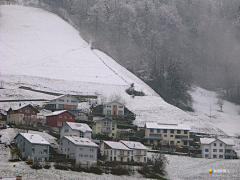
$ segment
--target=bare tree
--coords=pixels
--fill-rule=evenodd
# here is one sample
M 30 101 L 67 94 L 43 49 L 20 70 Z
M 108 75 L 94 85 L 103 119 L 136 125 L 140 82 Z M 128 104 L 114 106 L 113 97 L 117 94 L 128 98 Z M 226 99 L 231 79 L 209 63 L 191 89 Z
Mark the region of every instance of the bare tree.
M 221 113 L 222 112 L 223 104 L 224 106 L 224 101 L 223 100 L 219 98 L 217 104 L 219 105 L 220 109 Z

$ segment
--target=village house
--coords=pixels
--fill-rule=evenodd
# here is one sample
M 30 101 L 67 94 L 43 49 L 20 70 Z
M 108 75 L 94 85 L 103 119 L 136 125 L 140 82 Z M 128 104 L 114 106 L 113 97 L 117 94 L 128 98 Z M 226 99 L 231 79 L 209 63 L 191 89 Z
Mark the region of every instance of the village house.
M 87 124 L 83 123 L 66 122 L 65 122 L 60 132 L 60 138 L 62 138 L 64 136 L 74 136 L 84 138 L 92 139 L 91 136 L 92 134 L 92 130 Z
M 37 118 L 37 113 L 39 113 L 39 111 L 34 107 L 30 104 L 23 106 L 19 106 L 19 107 L 14 109 L 10 108 L 7 112 L 7 122 L 8 124 L 12 124 L 19 125 L 19 124 L 26 125 L 31 125 L 35 127 L 36 127 L 38 122 L 42 122 L 40 121 L 42 120 Z
M 116 101 L 111 101 L 113 102 L 110 102 L 104 105 L 103 108 L 103 115 L 110 118 L 124 118 L 124 104 L 121 103 Z
M 132 150 L 131 153 L 131 161 L 138 162 L 146 163 L 147 161 L 147 153 L 149 150 L 148 148 L 139 142 L 132 141 L 128 141 L 120 140 L 121 144 L 122 143 L 130 149 Z
M 191 129 L 189 125 L 183 124 L 173 124 L 155 123 L 146 123 L 145 126 L 145 135 L 144 139 L 148 140 L 147 141 L 147 144 L 151 144 L 157 145 L 157 144 L 173 146 L 189 146 L 189 142 L 194 140 L 191 138 L 190 137 L 190 133 L 189 133 Z
M 38 134 L 19 133 L 14 139 L 17 147 L 21 152 L 23 158 L 29 158 L 35 160 L 42 160 L 40 161 L 48 160 L 49 158 L 50 143 L 43 138 Z
M 46 125 L 51 127 L 55 127 L 62 128 L 62 127 L 65 121 L 66 122 L 75 122 L 75 115 L 74 115 L 67 110 L 60 110 L 62 111 L 57 111 L 50 113 L 52 114 L 46 115 Z
M 45 105 L 45 109 L 56 111 L 54 110 L 71 110 L 75 111 L 78 110 L 78 99 L 73 96 L 72 96 L 68 94 L 64 95 L 62 95 L 56 98 L 51 100 Z
M 121 142 L 107 141 L 103 141 L 100 145 L 100 151 L 102 158 L 103 156 L 104 161 L 115 161 L 128 162 L 132 160 L 133 160 L 133 151 L 126 146 L 122 143 Z
M 68 158 L 77 160 L 76 161 L 76 164 L 92 164 L 97 163 L 97 157 L 98 145 L 93 142 L 87 138 L 83 138 L 74 136 L 63 136 L 59 141 L 59 152 L 62 154 L 64 154 L 69 157 Z
M 95 120 L 92 126 L 93 134 L 93 136 L 100 135 L 108 135 L 110 137 L 116 138 L 117 134 L 117 122 L 109 118 L 102 118 L 104 119 Z
M 0 120 L 0 129 L 6 128 L 6 121 Z
M 213 158 L 230 159 L 235 159 L 236 157 L 236 155 L 233 149 L 233 146 L 235 146 L 234 140 L 232 139 L 227 139 L 209 138 L 200 138 L 201 147 L 202 153 L 202 157 L 204 158 L 208 158 L 212 159 Z

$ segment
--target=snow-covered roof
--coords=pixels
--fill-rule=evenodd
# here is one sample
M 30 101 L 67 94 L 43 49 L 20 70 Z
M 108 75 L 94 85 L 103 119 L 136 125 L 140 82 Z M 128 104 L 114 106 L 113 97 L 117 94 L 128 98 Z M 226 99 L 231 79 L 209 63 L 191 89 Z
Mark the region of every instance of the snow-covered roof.
M 21 135 L 31 143 L 34 144 L 39 144 L 50 145 L 50 143 L 43 138 L 43 137 L 38 134 L 21 133 L 19 133 L 14 139 L 19 135 Z
M 150 150 L 148 148 L 139 142 L 131 141 L 125 141 L 121 140 L 119 141 L 128 147 L 128 148 L 133 149 Z
M 110 102 L 108 102 L 103 105 L 106 106 L 110 104 L 118 104 L 124 106 L 126 106 L 124 104 L 116 100 Z
M 44 116 L 55 116 L 63 113 L 67 111 L 73 115 L 76 116 L 67 110 L 61 110 L 59 111 L 55 111 L 47 115 Z
M 113 149 L 127 150 L 131 150 L 129 148 L 122 143 L 121 142 L 107 141 L 103 141 L 103 142 Z
M 75 145 L 84 146 L 98 147 L 98 145 L 92 141 L 87 138 L 83 138 L 75 136 L 64 136 L 60 141 L 64 138 L 65 138 L 75 144 Z
M 78 99 L 73 96 L 69 94 L 63 94 L 65 95 L 61 95 L 55 98 L 50 100 L 51 101 L 56 100 L 63 97 L 67 96 L 72 98 L 76 100 L 76 101 L 80 101 Z
M 20 105 L 11 106 L 8 111 L 11 109 L 14 111 L 16 111 L 28 106 L 31 106 L 34 110 L 35 108 L 36 112 L 39 112 L 35 107 L 30 104 L 26 104 L 19 106 Z M 21 103 L 20 102 L 20 104 L 21 104 Z
M 65 122 L 64 127 L 66 124 L 73 130 L 77 130 L 81 131 L 85 133 L 87 131 L 92 132 L 92 130 L 87 124 L 83 123 L 79 123 L 69 122 Z
M 218 140 L 219 140 L 226 144 L 226 145 L 230 145 L 234 146 L 235 144 L 233 139 L 222 139 L 208 138 L 200 138 L 201 145 L 202 144 L 210 144 Z
M 184 130 L 191 130 L 190 125 L 182 124 L 172 124 L 156 123 L 148 123 L 147 121 L 146 126 L 146 128 L 155 129 L 169 129 Z

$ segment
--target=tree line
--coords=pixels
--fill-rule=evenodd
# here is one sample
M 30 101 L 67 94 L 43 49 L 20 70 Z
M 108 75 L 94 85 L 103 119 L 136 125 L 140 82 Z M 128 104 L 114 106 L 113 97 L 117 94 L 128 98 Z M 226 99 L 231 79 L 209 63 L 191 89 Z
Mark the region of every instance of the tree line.
M 224 98 L 233 102 L 240 104 L 240 0 L 175 0 L 39 0 L 39 6 L 46 9 L 47 8 L 69 22 L 80 31 L 82 38 L 91 43 L 93 48 L 99 49 L 113 58 L 148 84 L 168 102 L 183 109 L 191 110 L 192 99 L 189 93 L 193 85 L 220 92 Z

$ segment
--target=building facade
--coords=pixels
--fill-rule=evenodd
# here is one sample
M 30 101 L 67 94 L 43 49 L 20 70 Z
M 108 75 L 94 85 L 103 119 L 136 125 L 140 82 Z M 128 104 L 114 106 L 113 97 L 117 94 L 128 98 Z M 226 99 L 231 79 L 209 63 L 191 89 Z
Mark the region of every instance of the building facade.
M 76 164 L 92 164 L 97 163 L 97 155 L 98 145 L 93 142 L 87 138 L 83 138 L 72 136 L 63 136 L 59 141 L 59 151 L 61 154 L 65 154 L 68 158 L 77 160 L 76 161 Z
M 233 139 L 224 139 L 206 138 L 200 138 L 201 145 L 202 155 L 203 158 L 207 158 L 214 159 L 212 158 L 229 159 L 235 159 L 236 157 L 236 155 L 233 149 L 233 147 L 235 144 Z
M 12 124 L 19 125 L 19 124 L 28 125 L 37 126 L 37 123 L 42 121 L 41 120 L 37 118 L 37 113 L 39 113 L 39 111 L 31 105 L 29 104 L 30 105 L 22 106 L 21 108 L 21 106 L 15 109 L 10 108 L 7 112 L 7 122 L 8 124 Z
M 30 158 L 34 160 L 38 160 L 42 161 L 50 159 L 49 158 L 50 143 L 48 142 L 38 134 L 19 133 L 14 139 L 16 145 L 21 152 L 23 158 Z
M 52 110 L 65 110 L 63 109 L 68 110 L 74 110 L 74 111 L 78 110 L 78 99 L 68 94 L 64 95 L 63 95 L 51 100 L 45 105 L 45 109 Z
M 121 103 L 116 101 L 112 101 L 114 102 L 110 102 L 104 105 L 103 108 L 103 115 L 107 117 L 114 118 L 124 118 L 124 104 Z
M 181 124 L 172 124 L 154 123 L 146 123 L 145 126 L 145 135 L 144 139 L 148 140 L 147 141 L 147 144 L 153 144 L 157 145 L 159 142 L 161 145 L 178 146 L 189 146 L 189 142 L 194 140 L 191 138 L 190 137 L 190 131 L 191 129 L 189 125 Z
M 117 122 L 109 118 L 105 118 L 98 120 L 94 121 L 93 126 L 92 124 L 93 136 L 96 136 L 98 134 L 104 135 L 108 135 L 110 137 L 116 138 L 117 134 Z
M 61 138 L 65 136 L 74 136 L 83 138 L 87 138 L 91 140 L 92 139 L 91 135 L 92 137 L 92 130 L 87 124 L 83 123 L 77 123 L 69 122 L 65 122 L 60 132 L 60 138 Z
M 126 146 L 122 143 L 121 142 L 107 141 L 103 141 L 100 145 L 100 151 L 101 155 L 104 159 L 104 161 L 114 161 L 129 162 L 133 160 L 133 151 Z
M 62 128 L 62 127 L 65 121 L 66 122 L 75 122 L 75 115 L 74 115 L 67 110 L 62 110 L 60 111 L 56 111 L 48 115 L 46 115 L 46 125 L 51 127 L 55 127 Z

